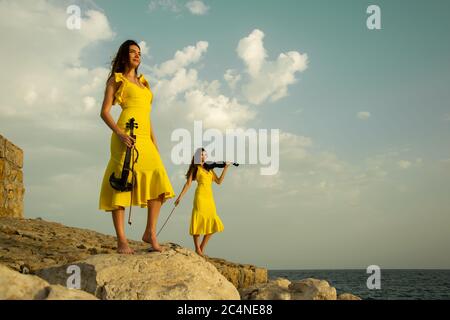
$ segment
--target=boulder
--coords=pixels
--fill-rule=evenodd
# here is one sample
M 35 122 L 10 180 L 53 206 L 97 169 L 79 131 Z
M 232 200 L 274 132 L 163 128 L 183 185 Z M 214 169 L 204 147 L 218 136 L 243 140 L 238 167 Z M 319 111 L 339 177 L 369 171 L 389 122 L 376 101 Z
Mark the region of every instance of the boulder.
M 292 300 L 337 300 L 337 295 L 335 287 L 331 287 L 327 281 L 312 278 L 308 278 L 303 280 L 293 281 L 289 286 L 289 290 L 293 292 Z
M 287 279 L 279 277 L 275 279 L 274 278 L 273 283 L 283 288 L 288 289 L 289 289 L 289 285 L 291 284 L 291 281 Z
M 245 288 L 239 290 L 242 300 L 362 300 L 358 297 L 348 293 L 344 293 L 337 296 L 336 289 L 329 285 L 328 281 L 311 278 L 293 281 L 283 278 L 270 279 L 267 283 L 262 284 L 258 284 Z
M 348 293 L 342 293 L 344 294 L 339 294 L 337 298 L 337 300 L 362 300 L 361 298 L 355 295 Z
M 96 300 L 96 297 L 83 291 L 67 288 L 60 285 L 51 285 L 46 281 L 34 275 L 25 275 L 0 264 L 0 300 Z
M 150 253 L 144 250 L 138 250 L 134 255 L 100 254 L 91 256 L 84 260 L 70 263 L 70 264 L 37 270 L 36 274 L 50 283 L 64 285 L 69 277 L 67 271 L 69 266 L 74 265 L 78 266 L 80 271 L 80 281 L 81 289 L 94 295 L 100 299 L 111 300 L 121 299 L 126 300 L 177 300 L 182 299 L 193 300 L 240 300 L 239 291 L 209 262 L 188 249 L 178 247 L 161 253 L 154 252 Z
M 271 280 L 266 283 L 262 284 L 257 284 L 250 287 L 239 290 L 240 295 L 242 300 L 291 300 L 291 294 L 288 288 L 285 283 L 277 280 Z
M 262 268 L 254 266 L 255 265 L 234 263 L 220 258 L 215 258 L 207 256 L 207 260 L 213 264 L 218 270 L 223 275 L 238 289 L 246 288 L 255 284 L 262 283 L 266 283 L 268 280 L 268 272 L 266 268 Z

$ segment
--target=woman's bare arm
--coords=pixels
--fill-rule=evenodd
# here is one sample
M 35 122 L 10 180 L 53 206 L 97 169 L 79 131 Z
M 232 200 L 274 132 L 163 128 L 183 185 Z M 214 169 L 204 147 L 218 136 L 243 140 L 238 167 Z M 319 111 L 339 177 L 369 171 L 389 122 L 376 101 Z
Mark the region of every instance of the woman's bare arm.
M 100 116 L 103 120 L 113 132 L 117 134 L 120 138 L 128 147 L 132 147 L 134 143 L 134 139 L 129 136 L 130 135 L 125 134 L 121 128 L 119 128 L 110 114 L 111 106 L 112 108 L 115 93 L 120 85 L 120 84 L 115 83 L 113 76 L 108 81 L 106 87 L 104 97 L 100 114 Z
M 186 192 L 187 192 L 190 187 L 192 183 L 192 179 L 193 173 L 192 171 L 188 178 L 185 184 L 184 185 L 182 190 L 180 194 L 176 200 L 175 202 L 175 206 L 177 206 Z
M 213 172 L 213 176 L 214 182 L 220 185 L 223 182 L 226 172 L 227 171 L 230 164 L 228 163 L 227 163 L 224 168 L 222 172 L 220 177 L 217 177 L 217 176 L 213 169 L 212 170 Z

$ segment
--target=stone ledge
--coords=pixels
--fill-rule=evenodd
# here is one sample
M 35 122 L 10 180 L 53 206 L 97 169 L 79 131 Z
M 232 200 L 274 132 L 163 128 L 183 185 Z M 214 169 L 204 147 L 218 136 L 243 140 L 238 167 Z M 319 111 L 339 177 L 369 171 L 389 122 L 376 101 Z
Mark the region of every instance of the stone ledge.
M 2 217 L 0 221 L 0 262 L 18 271 L 34 273 L 38 270 L 67 264 L 86 259 L 93 255 L 116 253 L 116 238 L 112 236 L 103 234 L 90 230 L 66 226 L 59 223 L 46 221 L 39 218 L 35 219 L 21 219 Z M 217 258 L 211 258 L 206 255 L 206 260 L 216 267 L 219 272 L 238 289 L 258 283 L 263 283 L 267 281 L 267 269 L 232 262 Z M 149 249 L 149 244 L 138 241 L 129 240 L 130 246 L 137 251 Z M 192 251 L 174 243 L 169 242 L 160 244 L 168 249 L 181 251 L 185 250 Z

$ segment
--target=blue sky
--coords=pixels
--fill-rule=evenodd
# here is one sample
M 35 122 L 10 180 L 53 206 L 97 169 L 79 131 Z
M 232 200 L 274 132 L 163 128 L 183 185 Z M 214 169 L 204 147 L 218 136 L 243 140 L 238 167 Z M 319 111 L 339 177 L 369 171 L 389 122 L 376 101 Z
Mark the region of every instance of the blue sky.
M 170 132 L 179 127 L 193 129 L 192 117 L 202 121 L 210 115 L 211 106 L 223 97 L 230 100 L 219 107 L 231 111 L 221 120 L 229 126 L 278 129 L 283 133 L 279 174 L 272 177 L 260 177 L 257 166 L 244 166 L 230 170 L 223 185 L 214 187 L 215 200 L 226 230 L 211 239 L 207 255 L 274 268 L 306 269 L 363 268 L 373 264 L 386 268 L 450 268 L 450 258 L 442 256 L 450 240 L 450 147 L 450 91 L 450 45 L 448 41 L 450 1 L 202 1 L 208 9 L 201 14 L 194 14 L 185 6 L 188 1 L 148 1 L 118 1 L 2 1 L 1 38 L 8 42 L 19 64 L 6 63 L 6 56 L 1 59 L 3 70 L 0 133 L 25 150 L 25 217 L 38 217 L 112 234 L 113 228 L 109 215 L 97 210 L 99 184 L 108 160 L 110 131 L 98 116 L 110 60 L 122 42 L 130 38 L 145 44 L 148 49 L 140 69 L 154 90 L 152 120 L 168 173 L 177 195 L 183 185 L 184 167 L 170 162 Z M 193 193 L 191 189 L 164 231 L 160 241 L 173 241 L 192 248 L 188 230 Z M 75 3 L 81 7 L 82 27 L 78 33 L 65 29 L 66 6 Z M 249 74 L 249 63 L 239 52 L 261 53 L 262 46 L 266 52 L 261 73 L 254 77 Z M 366 25 L 366 7 L 376 3 L 381 9 L 382 30 L 367 30 Z M 284 74 L 277 58 L 292 51 L 294 57 L 307 55 L 307 65 L 301 71 L 289 64 Z M 146 209 L 133 208 L 136 224 L 126 231 L 130 238 L 139 240 L 145 224 Z M 177 71 L 185 88 L 176 93 L 168 90 L 177 77 L 161 71 L 167 61 L 180 64 Z M 272 101 L 277 91 L 271 91 L 268 81 L 278 85 L 285 76 L 292 76 L 297 80 L 281 87 L 287 94 Z M 230 68 L 243 77 L 234 89 L 227 84 L 224 75 Z M 255 95 L 244 93 L 249 85 L 269 96 L 254 104 Z M 190 57 L 185 65 L 176 59 L 176 52 L 188 53 L 191 49 L 201 58 Z M 203 105 L 195 106 L 188 97 L 194 91 L 204 96 Z M 170 203 L 161 210 L 160 226 L 171 210 Z M 21 15 L 21 25 L 7 18 Z M 118 116 L 121 108 L 113 107 L 113 115 Z M 221 85 L 213 91 L 214 83 Z
M 242 36 L 255 28 L 263 30 L 266 36 L 264 43 L 270 58 L 274 58 L 281 52 L 295 50 L 308 53 L 310 60 L 308 71 L 300 76 L 298 85 L 292 87 L 287 98 L 276 104 L 264 106 L 263 123 L 265 127 L 281 127 L 299 134 L 307 132 L 315 137 L 326 147 L 335 148 L 339 155 L 350 160 L 354 157 L 362 157 L 370 150 L 381 150 L 387 146 L 386 142 L 407 145 L 412 143 L 428 156 L 439 157 L 448 157 L 446 140 L 439 137 L 450 137 L 450 130 L 447 122 L 441 120 L 448 112 L 449 53 L 449 42 L 445 41 L 449 23 L 447 19 L 450 5 L 447 1 L 380 1 L 376 3 L 382 8 L 382 30 L 370 31 L 365 26 L 365 10 L 371 1 L 298 1 L 294 0 L 276 3 L 269 1 L 211 1 L 207 3 L 210 7 L 208 14 L 199 17 L 184 11 L 176 13 L 160 8 L 150 13 L 148 9 L 148 1 L 135 1 L 127 4 L 126 11 L 121 3 L 112 1 L 102 1 L 96 2 L 105 12 L 119 38 L 147 39 L 152 44 L 151 54 L 155 63 L 171 57 L 178 48 L 202 40 L 209 41 L 208 53 L 203 60 L 206 67 L 199 72 L 206 79 L 216 79 L 221 77 L 226 68 L 243 68 L 233 49 Z M 103 46 L 96 60 L 87 49 L 86 63 L 100 63 L 116 43 Z M 372 123 L 356 122 L 354 114 L 361 109 L 368 110 L 372 115 Z M 294 114 L 299 107 L 304 112 Z

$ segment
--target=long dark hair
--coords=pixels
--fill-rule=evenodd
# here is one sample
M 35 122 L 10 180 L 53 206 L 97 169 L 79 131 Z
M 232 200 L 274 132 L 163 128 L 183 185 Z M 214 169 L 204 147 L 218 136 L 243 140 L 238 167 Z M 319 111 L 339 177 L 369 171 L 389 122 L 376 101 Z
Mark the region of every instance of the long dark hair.
M 122 43 L 117 52 L 116 55 L 111 62 L 111 69 L 107 79 L 107 81 L 113 76 L 115 72 L 119 72 L 122 73 L 126 71 L 126 68 L 129 62 L 129 49 L 131 45 L 136 45 L 140 50 L 140 47 L 136 41 L 132 40 L 126 40 L 126 41 Z M 136 77 L 138 74 L 138 68 L 136 68 L 135 71 Z
M 192 158 L 191 163 L 185 176 L 186 176 L 186 179 L 189 179 L 190 174 L 192 173 L 192 180 L 196 180 L 196 176 L 198 169 L 199 168 L 195 165 L 198 164 L 200 164 L 200 160 L 202 152 L 205 151 L 207 151 L 202 147 L 197 149 L 193 157 Z

